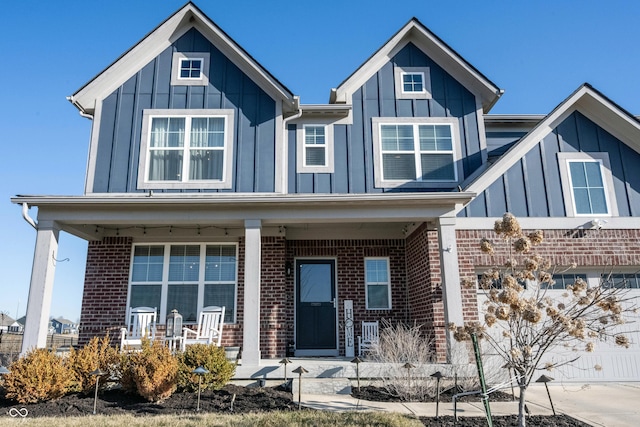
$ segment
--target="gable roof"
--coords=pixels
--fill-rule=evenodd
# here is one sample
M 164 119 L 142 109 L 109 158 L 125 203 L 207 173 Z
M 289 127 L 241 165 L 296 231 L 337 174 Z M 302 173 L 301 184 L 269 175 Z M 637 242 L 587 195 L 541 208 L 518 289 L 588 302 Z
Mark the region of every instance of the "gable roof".
M 420 49 L 454 78 L 480 99 L 484 112 L 488 112 L 504 92 L 419 21 L 415 16 L 380 48 L 352 74 L 336 88 L 332 90 L 330 103 L 351 103 L 351 95 L 370 78 L 386 63 L 410 42 Z
M 92 115 L 97 102 L 109 95 L 139 70 L 192 28 L 196 29 L 201 33 L 241 70 L 246 74 L 260 87 L 275 100 L 282 100 L 284 111 L 297 110 L 298 99 L 282 84 L 241 47 L 196 6 L 192 2 L 188 3 L 173 14 L 115 61 L 72 95 L 66 98 L 71 102 L 84 114 Z
M 12 325 L 15 321 L 14 319 L 7 314 L 3 313 L 2 314 L 4 315 L 0 316 L 0 326 L 8 326 Z
M 516 163 L 569 116 L 576 111 L 582 114 L 615 137 L 628 145 L 633 149 L 640 152 L 640 121 L 632 115 L 587 83 L 584 83 L 508 150 L 494 163 L 479 174 L 472 176 L 467 186 L 463 185 L 464 190 L 479 194 L 504 174 Z

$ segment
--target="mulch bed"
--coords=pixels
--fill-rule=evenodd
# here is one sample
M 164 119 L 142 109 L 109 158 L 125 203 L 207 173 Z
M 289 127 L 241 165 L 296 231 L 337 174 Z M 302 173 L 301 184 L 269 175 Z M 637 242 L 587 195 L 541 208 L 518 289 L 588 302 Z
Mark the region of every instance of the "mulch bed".
M 279 387 L 271 388 L 244 387 L 229 384 L 217 391 L 202 391 L 199 412 L 238 413 L 297 410 L 297 403 L 293 401 L 291 392 Z M 102 392 L 98 397 L 96 413 L 105 415 L 130 414 L 136 415 L 183 414 L 192 414 L 196 412 L 197 400 L 197 393 L 175 393 L 167 399 L 159 403 L 150 403 L 136 395 L 124 393 L 118 389 Z M 94 400 L 92 395 L 70 394 L 59 399 L 35 404 L 20 405 L 6 399 L 0 395 L 0 418 L 14 408 L 18 410 L 27 409 L 29 417 L 58 416 L 81 416 L 93 413 Z M 452 416 L 443 416 L 438 419 L 425 417 L 419 418 L 425 426 L 449 426 L 464 427 L 487 426 L 485 418 L 471 417 L 459 417 L 457 424 Z M 527 418 L 527 426 L 587 427 L 589 426 L 566 415 L 553 416 L 531 416 Z M 390 395 L 375 387 L 362 387 L 359 394 L 354 393 L 355 398 L 380 401 L 393 401 Z M 493 425 L 497 427 L 517 426 L 517 416 L 509 417 L 493 417 Z M 442 402 L 451 401 L 452 392 L 446 392 L 441 395 Z M 500 399 L 511 400 L 511 394 L 502 393 Z

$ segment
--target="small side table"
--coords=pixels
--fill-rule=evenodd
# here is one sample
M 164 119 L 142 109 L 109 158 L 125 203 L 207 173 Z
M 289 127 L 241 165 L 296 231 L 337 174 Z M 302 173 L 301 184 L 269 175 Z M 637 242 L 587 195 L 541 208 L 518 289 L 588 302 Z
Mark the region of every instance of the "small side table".
M 178 350 L 180 350 L 181 344 L 183 337 L 181 336 L 176 336 L 172 337 L 169 337 L 165 339 L 172 353 L 174 353 Z

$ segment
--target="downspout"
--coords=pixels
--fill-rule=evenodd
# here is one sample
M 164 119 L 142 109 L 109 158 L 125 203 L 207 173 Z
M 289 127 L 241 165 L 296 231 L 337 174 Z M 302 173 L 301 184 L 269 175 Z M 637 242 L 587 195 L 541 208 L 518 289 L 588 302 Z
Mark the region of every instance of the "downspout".
M 302 115 L 302 109 L 300 106 L 300 101 L 298 96 L 294 96 L 296 109 L 297 107 L 297 112 L 293 115 L 289 117 L 283 119 L 282 125 L 283 131 L 283 172 L 281 180 L 283 194 L 287 193 L 286 185 L 287 183 L 288 169 L 288 163 L 287 159 L 289 140 L 288 142 L 287 135 L 288 130 L 287 127 L 287 123 L 292 120 L 299 119 Z
M 28 211 L 29 207 L 27 203 L 23 201 L 22 206 L 22 215 L 26 222 L 28 222 L 33 228 L 37 230 L 37 224 L 29 215 Z

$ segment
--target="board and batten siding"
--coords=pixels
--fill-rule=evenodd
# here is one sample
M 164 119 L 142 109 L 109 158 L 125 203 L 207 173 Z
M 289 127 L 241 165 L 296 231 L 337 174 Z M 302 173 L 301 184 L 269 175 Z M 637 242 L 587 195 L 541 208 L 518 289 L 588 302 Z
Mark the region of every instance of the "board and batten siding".
M 436 188 L 376 188 L 374 177 L 374 156 L 372 134 L 372 117 L 459 117 L 459 128 L 461 140 L 459 157 L 463 164 L 464 177 L 458 177 L 460 182 L 482 164 L 482 153 L 477 120 L 476 101 L 474 95 L 414 45 L 410 43 L 403 48 L 359 89 L 353 94 L 352 104 L 353 125 L 334 125 L 334 173 L 296 173 L 296 151 L 297 147 L 295 126 L 288 126 L 288 193 L 373 193 L 405 191 L 419 192 L 428 191 L 449 191 L 456 188 L 458 183 L 452 183 L 450 189 Z M 432 99 L 399 99 L 395 92 L 394 67 L 429 67 Z
M 640 154 L 597 125 L 577 110 L 548 134 L 502 176 L 480 194 L 461 212 L 459 216 L 478 217 L 500 217 L 507 211 L 518 217 L 566 217 L 558 159 L 558 153 L 583 152 L 607 152 L 609 157 L 619 217 L 640 216 L 640 176 L 637 172 L 637 166 L 640 162 Z
M 196 191 L 217 192 L 273 192 L 275 188 L 275 136 L 276 102 L 194 28 L 174 43 L 102 101 L 98 142 L 96 153 L 92 192 L 145 192 L 137 187 L 143 109 L 235 109 L 232 188 L 223 190 L 212 189 L 200 190 L 170 190 L 183 192 Z M 170 84 L 173 52 L 210 52 L 209 82 L 208 86 L 174 86 Z M 153 190 L 159 192 L 168 190 Z

